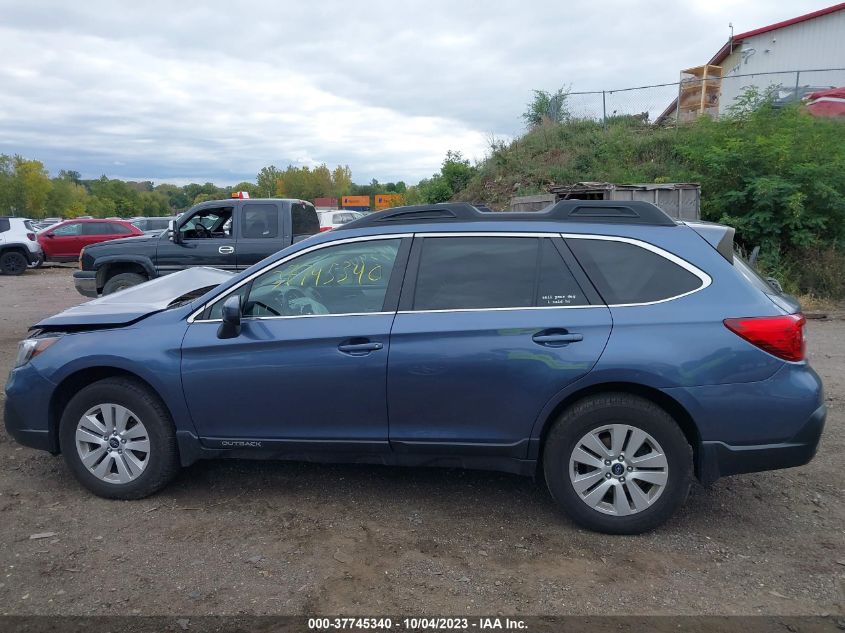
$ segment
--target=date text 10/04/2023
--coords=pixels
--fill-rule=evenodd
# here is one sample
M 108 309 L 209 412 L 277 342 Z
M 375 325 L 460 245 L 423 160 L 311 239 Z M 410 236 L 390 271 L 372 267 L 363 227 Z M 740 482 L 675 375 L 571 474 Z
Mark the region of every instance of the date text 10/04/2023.
M 308 629 L 316 631 L 347 630 L 377 630 L 436 631 L 455 630 L 459 631 L 472 630 L 503 630 L 526 631 L 528 627 L 523 619 L 504 617 L 408 617 L 396 619 L 381 617 L 323 617 L 323 618 L 308 618 Z

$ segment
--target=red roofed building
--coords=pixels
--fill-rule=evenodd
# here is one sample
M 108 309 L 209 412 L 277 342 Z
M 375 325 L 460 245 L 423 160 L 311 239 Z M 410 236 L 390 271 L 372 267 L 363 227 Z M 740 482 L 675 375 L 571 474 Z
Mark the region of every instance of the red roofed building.
M 798 97 L 821 89 L 845 85 L 845 70 L 830 70 L 845 68 L 845 2 L 832 6 L 763 27 L 736 34 L 723 45 L 708 62 L 707 66 L 721 68 L 720 86 L 715 96 L 710 96 L 711 111 L 725 112 L 746 87 L 753 86 L 763 89 L 779 85 L 784 96 L 794 96 L 797 90 Z M 677 99 L 658 118 L 658 122 L 672 118 L 676 115 Z

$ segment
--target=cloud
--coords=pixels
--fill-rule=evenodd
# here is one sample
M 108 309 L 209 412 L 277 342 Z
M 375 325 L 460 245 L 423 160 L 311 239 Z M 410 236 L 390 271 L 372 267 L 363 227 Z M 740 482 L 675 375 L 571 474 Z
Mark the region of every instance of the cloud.
M 191 179 L 230 183 L 252 178 L 264 164 L 349 164 L 357 181 L 402 179 L 412 183 L 436 170 L 448 148 L 481 159 L 489 136 L 509 137 L 521 131 L 520 115 L 534 88 L 554 89 L 569 84 L 576 91 L 675 81 L 679 68 L 704 62 L 726 40 L 728 20 L 741 31 L 817 8 L 818 2 L 791 2 L 780 8 L 765 2 L 687 5 L 650 0 L 602 2 L 360 2 L 283 3 L 279 2 L 199 3 L 156 2 L 0 3 L 4 19 L 0 26 L 0 150 L 42 159 L 54 171 L 62 167 L 79 170 L 86 176 L 106 175 L 183 182 Z M 619 110 L 642 111 L 642 104 L 617 98 Z M 661 104 L 665 95 L 655 92 L 641 98 Z

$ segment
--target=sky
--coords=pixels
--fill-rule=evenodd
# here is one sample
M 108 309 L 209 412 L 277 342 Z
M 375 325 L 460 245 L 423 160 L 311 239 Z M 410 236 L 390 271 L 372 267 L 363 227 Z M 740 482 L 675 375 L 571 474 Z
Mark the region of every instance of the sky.
M 458 150 L 472 160 L 482 160 L 492 139 L 509 139 L 523 132 L 522 115 L 534 89 L 588 91 L 677 81 L 680 69 L 705 63 L 728 38 L 730 22 L 738 33 L 829 6 L 833 0 L 595 0 L 386 2 L 363 0 L 192 2 L 177 0 L 53 2 L 34 0 L 0 1 L 0 152 L 40 159 L 54 175 L 61 168 L 79 171 L 84 178 L 108 177 L 180 184 L 211 181 L 221 186 L 253 179 L 263 165 L 350 165 L 355 183 L 402 181 L 411 184 L 437 171 L 447 150 Z M 659 107 L 672 89 L 618 96 L 619 111 Z M 594 97 L 572 97 L 576 106 Z

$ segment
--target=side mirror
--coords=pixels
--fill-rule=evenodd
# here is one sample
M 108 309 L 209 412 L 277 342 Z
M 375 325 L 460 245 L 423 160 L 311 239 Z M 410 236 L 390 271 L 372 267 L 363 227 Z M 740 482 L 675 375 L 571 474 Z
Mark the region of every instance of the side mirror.
M 56 236 L 55 235 L 54 233 L 45 233 L 46 237 L 52 239 Z
M 170 220 L 168 226 L 169 238 L 172 242 L 176 243 L 180 243 L 181 236 L 177 229 L 176 222 L 175 220 Z
M 239 295 L 232 295 L 226 299 L 222 307 L 222 322 L 218 329 L 217 334 L 218 338 L 223 339 L 227 339 L 237 337 L 241 331 L 241 308 Z

